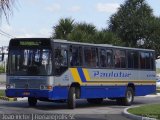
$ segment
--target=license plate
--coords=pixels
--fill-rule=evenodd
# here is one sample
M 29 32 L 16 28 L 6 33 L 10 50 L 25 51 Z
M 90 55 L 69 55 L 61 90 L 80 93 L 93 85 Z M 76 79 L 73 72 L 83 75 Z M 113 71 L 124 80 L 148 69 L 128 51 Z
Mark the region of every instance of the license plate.
M 30 92 L 23 92 L 23 95 L 27 96 L 30 95 Z

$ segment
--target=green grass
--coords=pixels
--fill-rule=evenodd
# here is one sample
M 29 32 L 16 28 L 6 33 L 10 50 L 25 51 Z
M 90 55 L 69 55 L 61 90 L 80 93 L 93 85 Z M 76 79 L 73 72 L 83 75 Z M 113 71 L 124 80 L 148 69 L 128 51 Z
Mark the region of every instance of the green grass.
M 127 111 L 130 113 L 137 115 L 148 117 L 156 118 L 160 119 L 160 115 L 159 117 L 160 113 L 160 104 L 149 104 L 151 105 L 146 105 L 134 108 L 131 108 Z
M 4 67 L 0 65 L 0 73 L 5 73 L 5 68 Z
M 5 96 L 5 90 L 0 90 L 0 96 Z
M 156 92 L 159 93 L 160 93 L 160 87 L 155 88 L 157 89 Z

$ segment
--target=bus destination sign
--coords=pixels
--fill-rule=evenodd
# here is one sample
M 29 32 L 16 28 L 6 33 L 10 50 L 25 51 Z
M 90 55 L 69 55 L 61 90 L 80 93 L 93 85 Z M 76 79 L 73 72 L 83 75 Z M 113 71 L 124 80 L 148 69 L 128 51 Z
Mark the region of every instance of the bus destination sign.
M 41 41 L 20 41 L 20 45 L 23 46 L 37 46 L 41 45 Z

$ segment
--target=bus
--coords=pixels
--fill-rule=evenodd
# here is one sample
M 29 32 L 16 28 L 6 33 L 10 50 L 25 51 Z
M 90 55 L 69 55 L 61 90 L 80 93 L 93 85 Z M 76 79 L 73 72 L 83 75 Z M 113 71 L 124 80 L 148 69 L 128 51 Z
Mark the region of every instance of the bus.
M 155 51 L 147 49 L 124 47 L 116 46 L 105 44 L 94 44 L 77 42 L 73 42 L 65 40 L 46 38 L 16 38 L 10 40 L 8 58 L 7 73 L 6 92 L 6 96 L 11 97 L 28 97 L 28 106 L 36 106 L 38 100 L 40 101 L 66 102 L 69 109 L 74 109 L 76 106 L 76 99 L 86 99 L 89 103 L 94 104 L 98 104 L 102 103 L 105 98 L 116 100 L 118 104 L 126 105 L 128 106 L 132 104 L 135 96 L 143 96 L 157 92 L 156 91 L 156 82 L 155 75 L 156 77 L 155 66 Z

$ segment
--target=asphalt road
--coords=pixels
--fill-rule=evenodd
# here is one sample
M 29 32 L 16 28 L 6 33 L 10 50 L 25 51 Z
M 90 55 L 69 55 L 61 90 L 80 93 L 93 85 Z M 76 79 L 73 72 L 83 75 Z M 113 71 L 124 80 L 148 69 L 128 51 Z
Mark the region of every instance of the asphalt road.
M 0 100 L 0 114 L 11 114 L 15 113 L 20 114 L 69 114 L 69 117 L 71 114 L 71 118 L 78 120 L 82 120 L 80 119 L 87 120 L 130 120 L 122 115 L 122 113 L 125 107 L 127 106 L 121 106 L 117 105 L 115 101 L 107 100 L 104 101 L 103 104 L 99 105 L 93 105 L 86 102 L 86 100 L 77 100 L 77 105 L 76 109 L 73 110 L 67 109 L 67 107 L 66 103 L 61 103 L 43 102 L 38 102 L 37 106 L 33 108 L 29 107 L 27 103 L 27 101 L 20 101 L 12 102 L 4 101 Z M 134 101 L 133 106 L 141 105 L 145 104 L 156 103 L 160 103 L 160 97 L 136 97 Z
M 6 74 L 0 74 L 0 90 L 3 89 L 7 88 L 6 87 L 5 83 L 6 85 Z
M 6 82 L 6 74 L 2 73 L 1 75 L 0 73 L 0 83 L 2 83 Z

